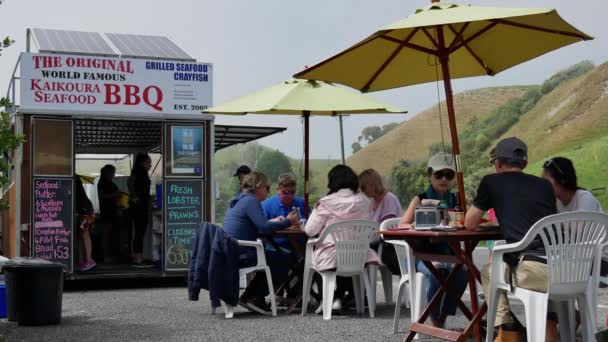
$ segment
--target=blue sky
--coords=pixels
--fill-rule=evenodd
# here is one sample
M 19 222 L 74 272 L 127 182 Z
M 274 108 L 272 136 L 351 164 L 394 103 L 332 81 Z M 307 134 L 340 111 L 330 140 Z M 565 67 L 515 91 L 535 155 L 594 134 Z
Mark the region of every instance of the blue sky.
M 427 6 L 431 1 L 413 0 L 303 0 L 215 0 L 180 0 L 168 1 L 146 0 L 107 0 L 103 1 L 61 0 L 5 0 L 0 9 L 2 15 L 1 34 L 10 36 L 17 41 L 15 46 L 3 51 L 0 62 L 0 94 L 4 95 L 19 52 L 25 51 L 25 29 L 32 27 L 87 31 L 163 35 L 169 36 L 198 60 L 214 63 L 214 105 L 280 82 L 307 66 L 312 65 L 348 47 L 366 37 L 380 27 L 413 13 L 416 8 Z M 482 77 L 453 81 L 454 92 L 481 87 L 540 83 L 557 71 L 585 59 L 589 59 L 598 64 L 608 60 L 608 27 L 605 23 L 606 3 L 600 0 L 570 1 L 478 0 L 469 4 L 502 7 L 555 7 L 563 18 L 586 33 L 596 37 L 594 41 L 578 43 L 543 56 L 492 77 Z M 302 123 L 297 117 L 248 115 L 243 117 L 218 116 L 217 122 L 227 124 L 264 125 L 288 127 L 287 132 L 260 140 L 263 144 L 276 148 L 295 158 L 302 158 Z M 368 94 L 375 98 L 405 109 L 414 114 L 437 102 L 436 84 L 432 83 Z M 340 158 L 338 122 L 335 118 L 312 117 L 311 122 L 311 157 L 316 158 Z M 347 151 L 363 127 L 405 120 L 407 115 L 377 116 L 349 116 L 344 122 Z

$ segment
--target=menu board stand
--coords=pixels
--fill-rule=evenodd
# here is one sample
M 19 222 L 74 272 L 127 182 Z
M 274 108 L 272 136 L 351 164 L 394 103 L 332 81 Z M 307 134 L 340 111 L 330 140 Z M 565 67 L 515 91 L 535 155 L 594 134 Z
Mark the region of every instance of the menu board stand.
M 176 179 L 166 180 L 164 189 L 165 205 L 164 266 L 164 271 L 183 271 L 188 270 L 188 264 L 190 260 L 197 231 L 200 224 L 203 220 L 203 180 L 199 178 L 197 179 Z
M 73 222 L 74 218 L 73 205 L 73 180 L 69 178 L 33 177 L 33 183 L 32 233 L 31 244 L 34 257 L 64 264 L 69 273 L 73 272 Z

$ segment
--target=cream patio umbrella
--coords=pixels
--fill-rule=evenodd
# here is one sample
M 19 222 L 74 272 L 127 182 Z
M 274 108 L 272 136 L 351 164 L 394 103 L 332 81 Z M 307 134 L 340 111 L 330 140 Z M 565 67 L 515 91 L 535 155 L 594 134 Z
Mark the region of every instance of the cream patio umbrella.
M 506 69 L 567 45 L 592 38 L 564 21 L 553 8 L 502 8 L 482 7 L 441 2 L 433 0 L 431 5 L 401 20 L 382 28 L 367 38 L 338 54 L 295 75 L 298 78 L 322 80 L 344 84 L 365 92 L 382 90 L 435 81 L 443 80 L 444 84 L 453 151 L 456 163 L 460 205 L 466 210 L 462 168 L 452 94 L 451 79 L 487 75 L 492 76 Z
M 291 79 L 275 85 L 211 108 L 203 112 L 214 114 L 242 115 L 247 114 L 294 115 L 302 116 L 304 120 L 304 153 L 305 203 L 308 209 L 309 189 L 309 119 L 310 115 L 335 116 L 343 114 L 396 113 L 407 113 L 403 111 L 346 88 L 320 81 Z

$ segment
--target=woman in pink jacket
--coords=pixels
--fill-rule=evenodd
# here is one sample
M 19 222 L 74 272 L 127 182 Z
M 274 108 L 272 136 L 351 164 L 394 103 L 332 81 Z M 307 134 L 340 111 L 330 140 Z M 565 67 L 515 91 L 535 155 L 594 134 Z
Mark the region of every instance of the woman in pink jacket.
M 304 228 L 307 235 L 312 237 L 318 235 L 327 227 L 334 223 L 342 221 L 361 219 L 370 220 L 369 202 L 365 195 L 359 193 L 359 186 L 358 177 L 350 167 L 343 165 L 337 165 L 328 172 L 328 185 L 329 191 L 326 197 L 321 198 L 314 208 Z M 318 271 L 336 269 L 336 252 L 335 243 L 330 237 L 316 244 L 313 259 L 313 268 Z M 348 290 L 349 298 L 353 296 L 351 279 L 338 277 L 333 309 L 340 310 Z M 367 263 L 380 263 L 378 256 L 373 250 L 369 248 Z

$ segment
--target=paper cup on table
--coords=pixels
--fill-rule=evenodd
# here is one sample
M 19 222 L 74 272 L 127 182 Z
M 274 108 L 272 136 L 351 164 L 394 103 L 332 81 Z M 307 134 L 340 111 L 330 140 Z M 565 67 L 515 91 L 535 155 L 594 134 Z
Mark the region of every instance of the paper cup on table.
M 448 215 L 450 223 L 451 222 L 456 222 L 456 212 L 454 211 L 448 211 Z

